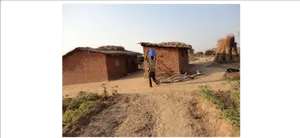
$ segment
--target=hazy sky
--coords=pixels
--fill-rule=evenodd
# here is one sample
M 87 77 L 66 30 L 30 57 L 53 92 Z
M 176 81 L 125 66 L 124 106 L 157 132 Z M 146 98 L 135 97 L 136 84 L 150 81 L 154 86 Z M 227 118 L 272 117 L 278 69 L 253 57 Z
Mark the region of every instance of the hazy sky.
M 191 44 L 196 51 L 203 51 L 215 47 L 218 39 L 222 38 L 231 33 L 235 34 L 238 31 L 240 31 L 240 5 L 215 5 L 195 4 L 191 5 L 167 4 L 160 5 L 158 4 L 136 5 L 132 4 L 108 5 L 101 4 L 91 5 L 83 5 L 63 5 L 63 54 L 77 47 L 96 47 L 104 45 L 116 45 L 123 46 L 127 49 L 139 52 L 142 52 L 142 47 L 137 43 L 142 41 L 151 42 L 158 42 L 177 41 Z

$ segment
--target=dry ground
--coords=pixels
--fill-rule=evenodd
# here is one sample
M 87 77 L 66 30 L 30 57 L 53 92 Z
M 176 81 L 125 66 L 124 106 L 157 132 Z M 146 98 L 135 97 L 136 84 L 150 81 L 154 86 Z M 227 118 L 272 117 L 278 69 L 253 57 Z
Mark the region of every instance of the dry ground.
M 97 115 L 92 117 L 89 124 L 82 127 L 80 131 L 76 136 L 133 136 L 155 136 L 162 137 L 167 136 L 171 137 L 176 136 L 180 137 L 209 136 L 239 136 L 239 129 L 234 127 L 226 121 L 219 118 L 219 112 L 213 104 L 196 95 L 195 92 L 201 84 L 209 86 L 214 90 L 230 90 L 231 86 L 228 84 L 223 85 L 221 80 L 224 74 L 225 68 L 213 67 L 205 67 L 210 64 L 211 58 L 202 58 L 191 65 L 194 69 L 198 69 L 205 74 L 192 81 L 167 84 L 162 84 L 149 89 L 149 83 L 147 79 L 143 78 L 143 73 L 142 71 L 131 74 L 119 80 L 106 82 L 102 82 L 65 86 L 63 88 L 63 95 L 69 97 L 75 96 L 77 92 L 82 91 L 101 93 L 103 90 L 101 84 L 105 83 L 108 88 L 108 91 L 116 90 L 120 93 L 122 97 L 120 101 Z M 117 86 L 117 88 L 112 87 Z

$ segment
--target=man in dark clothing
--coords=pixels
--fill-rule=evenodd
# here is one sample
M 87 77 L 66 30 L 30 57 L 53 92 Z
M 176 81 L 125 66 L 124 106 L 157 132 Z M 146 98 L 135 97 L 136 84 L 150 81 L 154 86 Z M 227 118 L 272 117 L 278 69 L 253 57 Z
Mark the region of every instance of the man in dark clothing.
M 146 61 L 148 62 L 149 66 L 148 70 L 147 70 L 149 73 L 149 81 L 150 87 L 152 87 L 152 83 L 151 79 L 153 79 L 153 81 L 157 84 L 155 85 L 159 85 L 159 81 L 157 80 L 156 80 L 155 76 L 155 72 L 156 60 L 154 56 L 151 56 L 151 58 L 149 61 L 148 54 L 149 50 L 146 55 Z

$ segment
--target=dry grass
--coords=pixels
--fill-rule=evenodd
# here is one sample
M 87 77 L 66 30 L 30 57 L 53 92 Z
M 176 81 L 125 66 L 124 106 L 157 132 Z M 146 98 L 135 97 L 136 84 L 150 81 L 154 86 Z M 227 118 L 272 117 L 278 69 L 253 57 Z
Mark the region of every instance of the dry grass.
M 222 112 L 222 117 L 227 120 L 234 125 L 238 127 L 240 127 L 240 80 L 241 79 L 237 78 L 224 77 L 223 80 L 231 85 L 231 91 L 212 91 L 209 87 L 205 86 L 201 86 L 199 91 L 198 92 L 199 95 L 217 105 L 218 107 Z
M 120 51 L 124 51 L 125 49 L 125 48 L 121 46 L 108 45 L 106 46 L 101 46 L 96 49 L 103 50 L 107 50 Z
M 240 105 L 239 96 L 240 92 L 239 91 L 239 86 L 237 91 L 233 92 L 226 91 L 214 92 L 208 87 L 206 86 L 201 86 L 199 91 L 198 92 L 199 95 L 204 98 L 210 101 L 218 107 L 222 112 L 222 117 L 226 120 L 227 120 L 234 125 L 238 127 L 240 127 L 240 108 L 239 103 Z
M 66 136 L 76 136 L 82 126 L 86 125 L 90 123 L 90 118 L 96 114 L 107 108 L 115 103 L 114 100 L 119 96 L 116 94 L 110 96 L 106 94 L 108 93 L 99 94 L 86 92 L 80 91 L 75 98 L 63 98 L 63 108 L 62 106 L 63 112 L 63 135 Z
M 188 48 L 188 49 L 192 48 L 192 46 L 188 44 L 180 42 L 167 42 L 157 43 L 143 42 L 138 43 L 142 45 L 140 46 L 151 47 L 166 47 L 181 48 Z
M 197 56 L 190 54 L 188 55 L 189 61 L 190 62 L 192 62 L 198 60 Z M 199 56 L 198 55 L 198 57 L 199 57 Z
M 63 101 L 63 125 L 71 124 L 78 120 L 86 114 L 93 108 L 100 104 L 104 101 L 108 99 L 108 96 L 102 95 L 86 92 L 81 91 L 78 94 L 75 98 L 64 98 Z

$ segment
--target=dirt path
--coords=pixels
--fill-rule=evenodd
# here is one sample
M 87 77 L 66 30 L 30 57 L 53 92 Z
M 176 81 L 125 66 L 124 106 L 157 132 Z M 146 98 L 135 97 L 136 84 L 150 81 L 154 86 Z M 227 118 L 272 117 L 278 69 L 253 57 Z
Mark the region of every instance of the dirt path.
M 92 118 L 90 124 L 82 128 L 80 136 L 84 137 L 99 136 L 137 137 L 196 137 L 219 136 L 239 136 L 238 132 L 226 121 L 218 118 L 218 112 L 211 103 L 199 99 L 200 97 L 190 92 L 176 92 L 168 93 L 133 94 L 129 95 L 124 95 L 123 100 Z
M 156 136 L 160 137 L 171 136 L 176 136 L 180 137 L 185 136 L 195 136 L 193 130 L 190 125 L 190 116 L 188 110 L 189 103 L 191 96 L 186 93 L 162 93 L 158 94 L 153 93 L 151 94 L 144 94 L 139 97 L 135 102 L 134 100 L 133 106 L 127 111 L 130 115 L 124 122 L 120 127 L 115 136 Z

